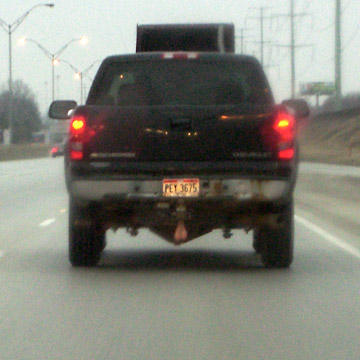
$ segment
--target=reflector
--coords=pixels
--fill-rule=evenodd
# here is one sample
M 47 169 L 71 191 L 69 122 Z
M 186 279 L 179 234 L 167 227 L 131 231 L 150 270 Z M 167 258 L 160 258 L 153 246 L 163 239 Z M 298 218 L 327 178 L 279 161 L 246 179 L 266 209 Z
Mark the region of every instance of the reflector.
M 82 151 L 78 151 L 70 150 L 70 156 L 71 160 L 82 160 L 83 156 L 83 152 Z
M 291 160 L 294 156 L 294 152 L 295 154 L 294 148 L 292 148 L 288 149 L 279 151 L 278 156 L 279 159 L 284 160 Z

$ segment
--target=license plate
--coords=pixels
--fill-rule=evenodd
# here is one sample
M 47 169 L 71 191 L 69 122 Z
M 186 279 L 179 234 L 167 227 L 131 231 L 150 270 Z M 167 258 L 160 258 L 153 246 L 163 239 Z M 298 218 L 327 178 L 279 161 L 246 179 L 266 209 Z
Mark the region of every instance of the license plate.
M 200 186 L 199 179 L 163 179 L 163 196 L 170 197 L 195 197 L 199 196 Z

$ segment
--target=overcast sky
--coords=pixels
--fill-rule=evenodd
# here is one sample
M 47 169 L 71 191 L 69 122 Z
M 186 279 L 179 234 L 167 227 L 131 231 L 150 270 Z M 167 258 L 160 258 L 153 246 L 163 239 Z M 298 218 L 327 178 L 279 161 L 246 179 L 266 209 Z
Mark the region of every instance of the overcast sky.
M 13 80 L 22 79 L 36 95 L 41 111 L 45 111 L 51 99 L 51 62 L 34 43 L 29 42 L 22 46 L 18 45 L 18 39 L 25 36 L 38 42 L 51 53 L 55 53 L 70 40 L 86 35 L 90 41 L 85 47 L 73 42 L 59 58 L 70 62 L 73 66 L 82 71 L 96 61 L 112 54 L 134 53 L 136 24 L 164 23 L 215 22 L 230 22 L 235 25 L 236 35 L 240 37 L 240 29 L 245 27 L 245 52 L 259 58 L 260 22 L 260 7 L 264 6 L 264 35 L 266 43 L 264 48 L 266 71 L 278 102 L 290 96 L 290 53 L 288 48 L 275 45 L 288 45 L 290 41 L 290 20 L 286 16 L 290 10 L 290 0 L 146 0 L 54 0 L 55 8 L 41 7 L 34 9 L 13 34 Z M 297 90 L 300 82 L 323 81 L 334 81 L 334 62 L 335 0 L 295 0 L 296 10 L 296 44 L 308 47 L 299 47 L 296 52 Z M 342 0 L 343 38 L 343 92 L 360 91 L 360 20 L 360 0 Z M 80 101 L 80 84 L 73 77 L 73 70 L 64 62 L 56 67 L 56 80 L 55 93 L 58 98 L 69 98 Z M 33 6 L 41 2 L 30 0 L 0 0 L 0 19 L 11 24 Z M 0 83 L 2 88 L 7 88 L 8 71 L 8 34 L 0 28 Z M 87 75 L 93 77 L 98 67 L 98 62 Z M 237 39 L 237 52 L 240 52 L 240 39 Z M 90 86 L 91 81 L 84 78 L 86 86 Z

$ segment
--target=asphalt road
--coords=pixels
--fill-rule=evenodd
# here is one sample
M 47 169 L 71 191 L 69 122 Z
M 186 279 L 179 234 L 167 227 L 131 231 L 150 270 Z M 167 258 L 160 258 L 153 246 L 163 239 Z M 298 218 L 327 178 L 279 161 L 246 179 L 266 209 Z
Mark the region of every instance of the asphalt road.
M 294 265 L 288 270 L 265 270 L 251 248 L 251 236 L 239 231 L 229 240 L 223 239 L 219 231 L 176 249 L 145 230 L 133 239 L 123 231 L 108 234 L 109 244 L 98 267 L 91 269 L 73 269 L 67 259 L 67 197 L 62 175 L 62 158 L 0 163 L 0 360 L 85 359 L 267 359 L 335 359 L 358 360 L 360 356 L 360 218 L 360 169 L 305 163 L 301 168 L 296 194 L 296 244 Z

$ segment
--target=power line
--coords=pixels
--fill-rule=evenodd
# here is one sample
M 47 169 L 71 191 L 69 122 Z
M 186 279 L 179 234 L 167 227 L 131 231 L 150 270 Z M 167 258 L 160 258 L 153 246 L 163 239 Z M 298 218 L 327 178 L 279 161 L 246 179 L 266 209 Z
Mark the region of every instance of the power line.
M 275 17 L 288 17 L 290 20 L 290 44 L 286 45 L 276 45 L 274 46 L 289 48 L 291 54 L 290 58 L 291 64 L 291 97 L 293 98 L 295 97 L 296 77 L 296 63 L 295 54 L 297 48 L 313 46 L 311 45 L 297 45 L 295 37 L 296 37 L 295 32 L 295 17 L 307 16 L 310 14 L 304 13 L 295 13 L 295 5 L 294 0 L 290 0 L 290 10 L 289 14 L 285 14 L 273 15 Z
M 245 42 L 246 44 L 245 37 L 245 31 L 250 30 L 245 27 L 241 28 L 240 29 L 240 36 L 235 36 L 235 39 L 239 39 L 241 43 L 240 52 L 242 54 L 246 53 L 245 52 Z
M 268 7 L 259 7 L 261 8 L 256 8 L 254 9 L 260 10 L 260 15 L 257 17 L 247 17 L 245 21 L 246 24 L 247 19 L 255 19 L 259 21 L 260 21 L 260 41 L 254 42 L 257 43 L 260 45 L 260 62 L 263 67 L 264 65 L 264 46 L 266 43 L 270 43 L 269 41 L 265 41 L 264 38 L 264 21 L 267 19 L 271 19 L 271 17 L 269 16 L 265 16 L 264 14 L 264 10 L 268 9 Z
M 350 37 L 347 42 L 342 48 L 343 53 L 352 43 L 356 37 L 358 33 L 360 28 L 360 24 L 358 24 L 355 30 Z

